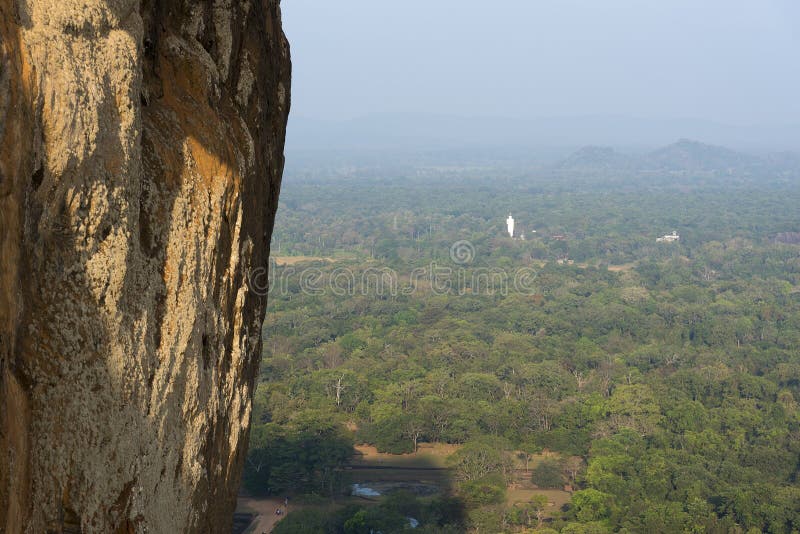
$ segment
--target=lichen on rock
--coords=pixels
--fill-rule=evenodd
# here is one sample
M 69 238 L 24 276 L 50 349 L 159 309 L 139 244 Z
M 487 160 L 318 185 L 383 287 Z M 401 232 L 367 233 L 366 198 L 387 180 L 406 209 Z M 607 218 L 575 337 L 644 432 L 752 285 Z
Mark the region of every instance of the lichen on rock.
M 260 330 L 267 296 L 248 287 L 250 273 L 266 268 L 282 170 L 290 72 L 289 48 L 282 31 L 278 1 L 234 2 L 223 0 L 0 0 L 0 532 L 223 532 L 229 529 L 247 441 L 252 392 L 260 353 Z

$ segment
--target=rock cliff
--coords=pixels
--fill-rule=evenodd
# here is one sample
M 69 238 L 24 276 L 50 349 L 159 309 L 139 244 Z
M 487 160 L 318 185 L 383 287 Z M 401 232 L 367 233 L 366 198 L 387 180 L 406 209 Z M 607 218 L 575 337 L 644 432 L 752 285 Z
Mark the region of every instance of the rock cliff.
M 0 532 L 164 533 L 229 531 L 247 440 L 252 391 L 261 348 L 260 332 L 267 296 L 247 283 L 266 268 L 283 164 L 283 147 L 289 103 L 290 59 L 276 0 L 0 0 Z

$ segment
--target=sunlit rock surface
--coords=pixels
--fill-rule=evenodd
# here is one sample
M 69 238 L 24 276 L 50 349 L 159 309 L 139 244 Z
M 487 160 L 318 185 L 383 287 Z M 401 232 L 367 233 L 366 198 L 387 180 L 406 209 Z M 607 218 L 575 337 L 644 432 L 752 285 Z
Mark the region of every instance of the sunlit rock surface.
M 229 529 L 246 445 L 254 377 L 257 371 L 265 295 L 248 285 L 248 279 L 266 267 L 283 163 L 283 147 L 289 103 L 290 60 L 277 1 L 0 0 L 0 533 L 86 532 L 223 532 Z

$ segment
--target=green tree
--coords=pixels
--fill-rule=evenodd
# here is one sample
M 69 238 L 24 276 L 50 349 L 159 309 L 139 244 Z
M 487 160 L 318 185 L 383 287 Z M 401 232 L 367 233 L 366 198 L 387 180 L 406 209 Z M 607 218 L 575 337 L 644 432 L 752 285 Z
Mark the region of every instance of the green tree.
M 577 519 L 582 522 L 588 522 L 604 520 L 609 516 L 611 509 L 612 496 L 591 488 L 588 489 L 577 491 L 573 494 L 571 500 L 574 508 L 574 512 Z
M 484 478 L 488 475 L 495 474 L 506 476 L 513 468 L 513 462 L 506 451 L 505 443 L 501 440 L 485 437 L 481 437 L 467 443 L 447 459 L 449 463 L 454 470 L 456 479 L 462 481 L 472 481 Z

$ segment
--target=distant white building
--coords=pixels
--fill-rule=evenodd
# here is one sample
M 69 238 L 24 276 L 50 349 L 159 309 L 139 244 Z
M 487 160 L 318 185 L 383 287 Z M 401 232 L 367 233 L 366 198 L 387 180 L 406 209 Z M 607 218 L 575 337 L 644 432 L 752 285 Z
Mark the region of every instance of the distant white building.
M 671 235 L 669 234 L 663 236 L 656 239 L 656 242 L 674 242 L 679 241 L 680 237 L 677 233 L 676 231 L 673 231 Z
M 510 214 L 507 219 L 506 221 L 507 225 L 507 229 L 510 237 L 514 238 L 514 232 L 515 222 L 511 214 Z

